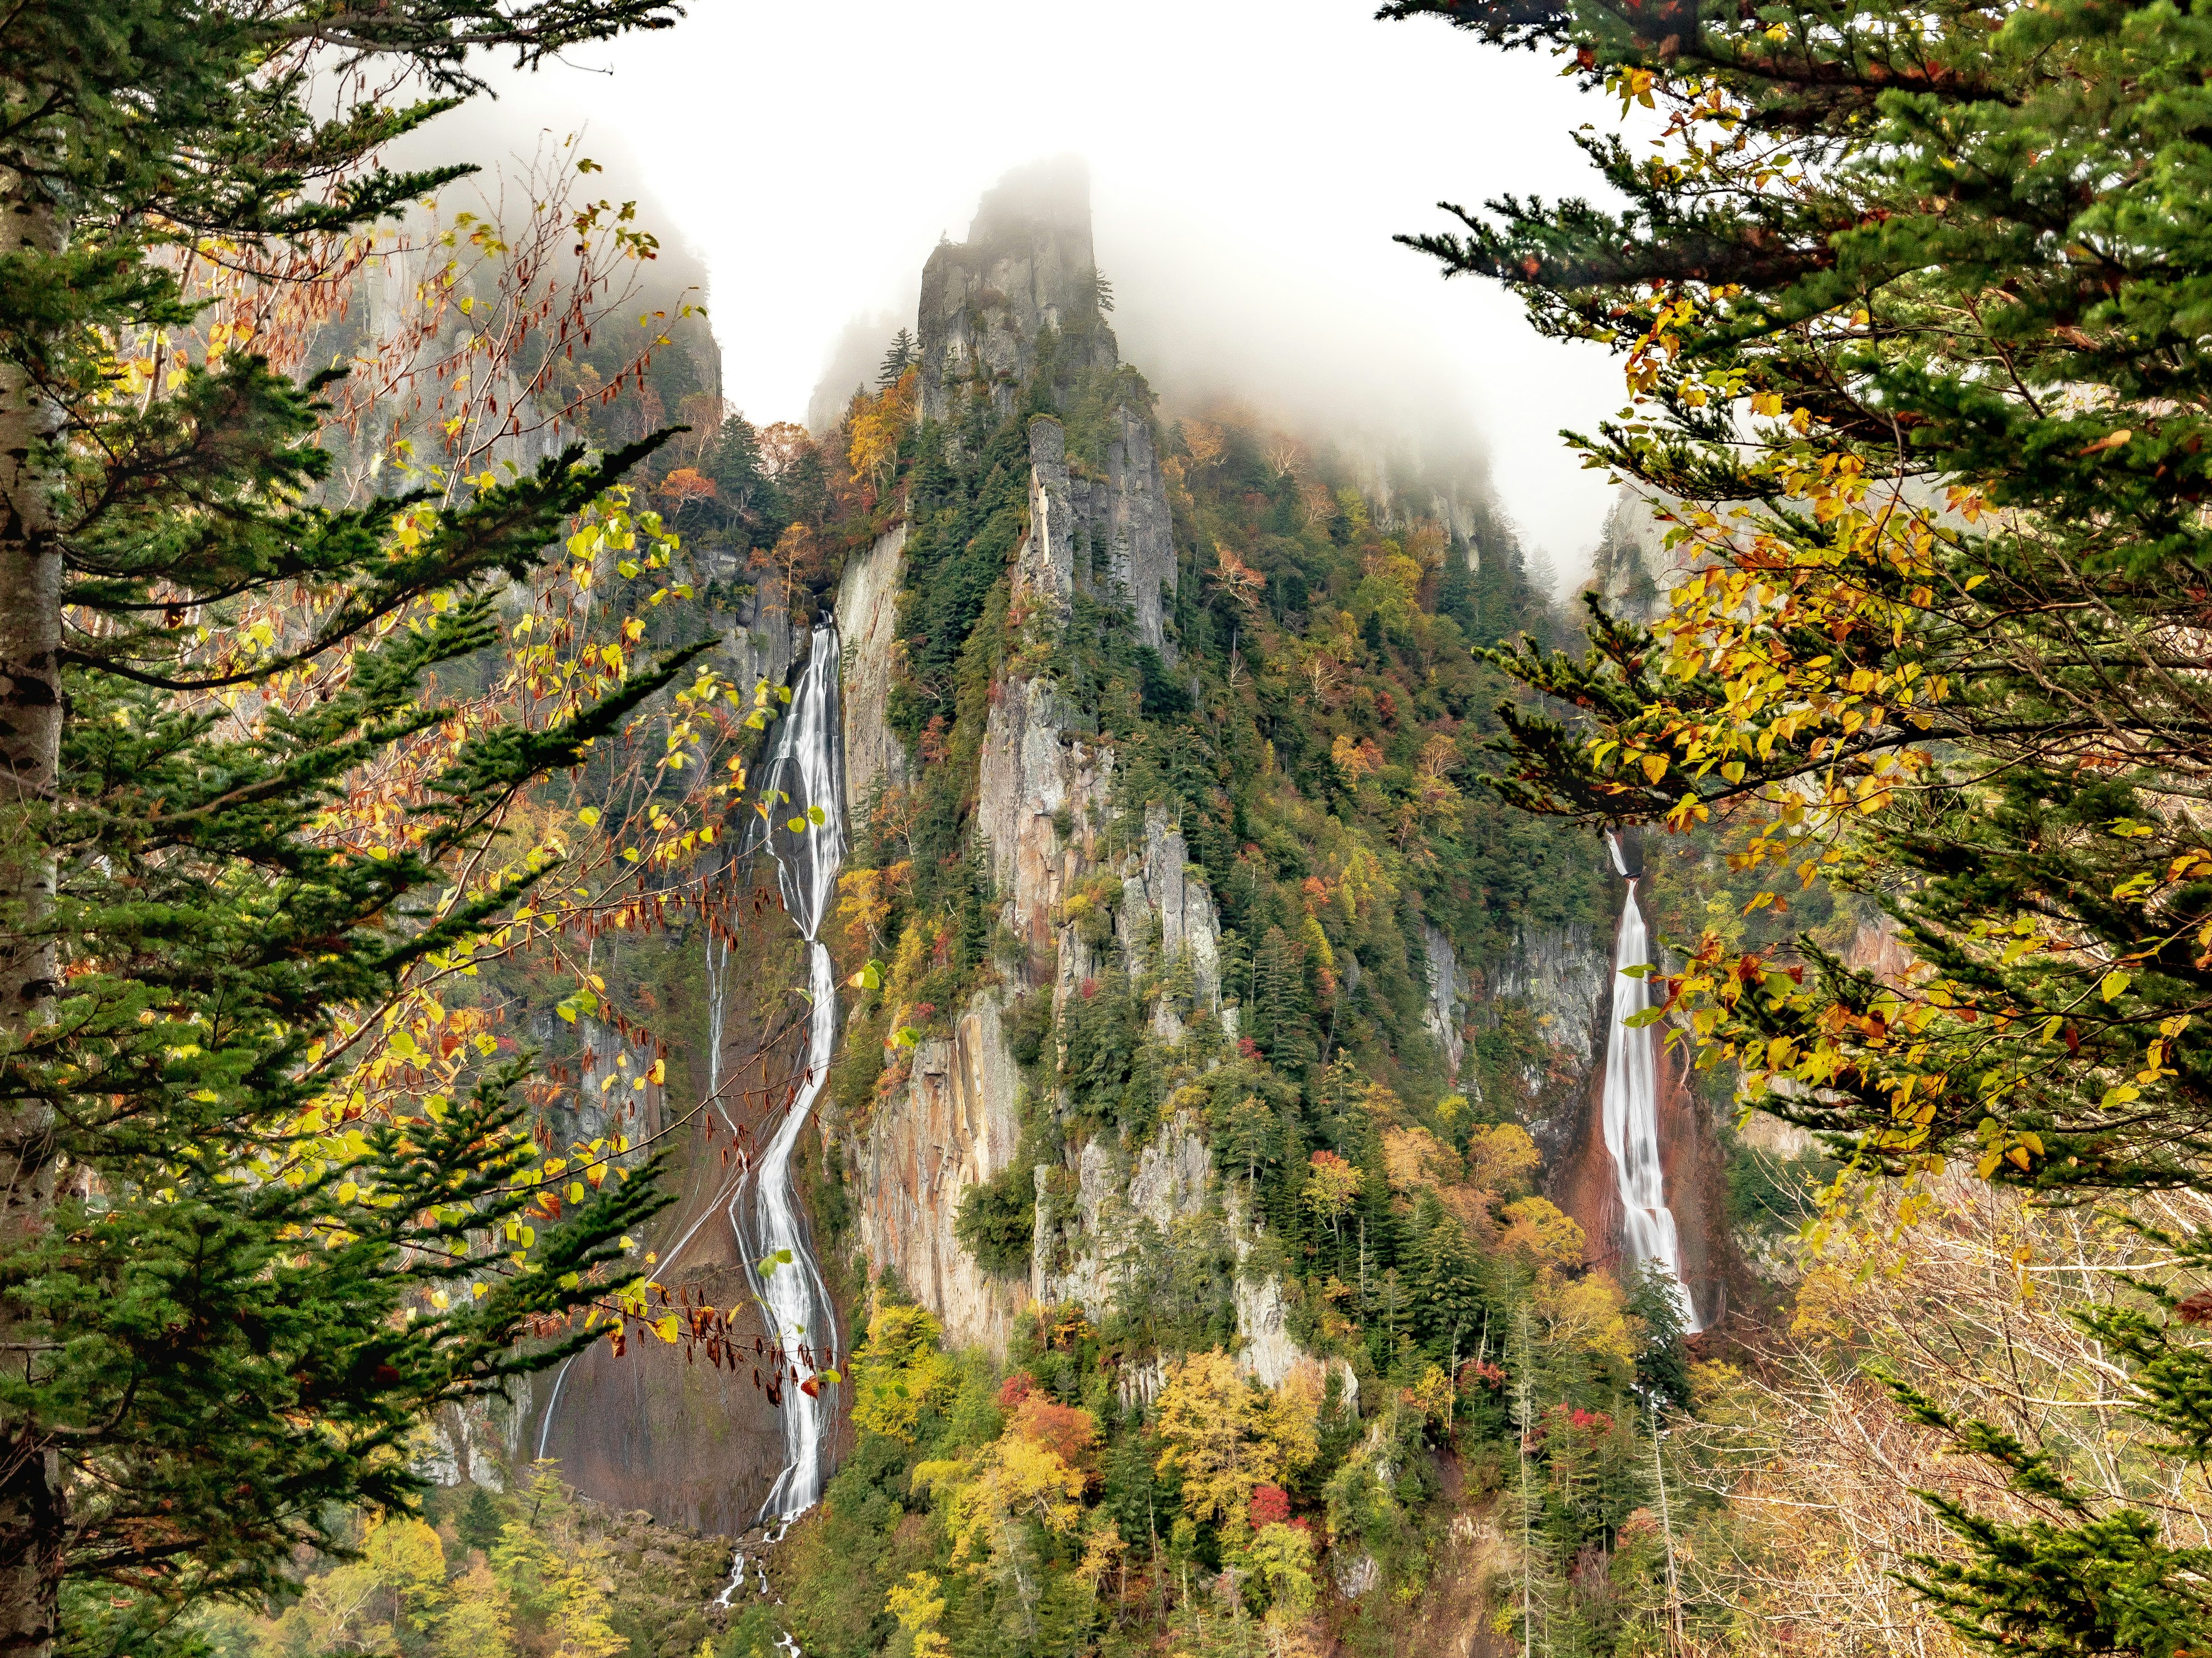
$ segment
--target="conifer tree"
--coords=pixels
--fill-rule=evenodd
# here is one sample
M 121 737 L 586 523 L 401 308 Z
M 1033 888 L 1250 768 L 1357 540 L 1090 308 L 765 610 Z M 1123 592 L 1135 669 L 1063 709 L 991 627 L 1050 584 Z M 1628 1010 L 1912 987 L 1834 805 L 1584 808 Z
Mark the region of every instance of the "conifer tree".
M 1588 85 L 1664 117 L 1664 143 L 1648 156 L 1613 137 L 1578 138 L 1624 207 L 1500 197 L 1450 233 L 1410 238 L 1446 269 L 1511 283 L 1545 331 L 1607 343 L 1626 357 L 1632 406 L 1583 445 L 1671 507 L 1680 564 L 1667 614 L 1648 629 L 1590 610 L 1589 655 L 1492 653 L 1526 686 L 1582 711 L 1568 724 L 1529 704 L 1508 707 L 1500 791 L 1536 812 L 1724 831 L 1739 868 L 1776 877 L 1754 908 L 1829 879 L 1887 910 L 1919 965 L 1902 979 L 1854 970 L 1804 938 L 1792 950 L 1731 952 L 1710 933 L 1663 989 L 1706 1063 L 1738 1066 L 1747 1098 L 1820 1133 L 1863 1168 L 1921 1180 L 1963 1158 L 1984 1178 L 2056 1198 L 2212 1186 L 2212 855 L 2197 805 L 2212 776 L 2212 700 L 2203 670 L 2209 386 L 2202 301 L 2212 267 L 2197 222 L 2212 178 L 2203 94 L 2212 39 L 2186 10 L 2081 1 L 1902 7 L 1877 0 L 1723 9 L 1662 0 L 1398 0 L 1385 16 L 1438 15 L 1493 44 L 1568 52 Z M 2142 1509 L 2088 1494 L 2033 1445 L 1907 1395 L 1923 1422 L 1990 1462 L 2035 1519 L 2016 1523 L 1939 1501 L 1961 1547 L 1919 1580 L 1963 1636 L 2009 1652 L 2179 1654 L 2212 1626 L 2206 1555 Z M 2172 1236 L 2177 1273 L 2085 1318 L 2130 1369 L 2137 1406 L 2186 1461 L 2212 1455 L 2212 1353 L 2199 1335 L 2212 1296 L 2185 1291 L 2212 1264 L 2212 1236 Z
M 329 823 L 350 774 L 449 718 L 424 676 L 491 642 L 490 587 L 528 574 L 567 524 L 651 445 L 592 459 L 574 448 L 505 483 L 483 479 L 439 511 L 416 495 L 346 510 L 317 505 L 316 396 L 243 351 L 125 390 L 132 342 L 195 323 L 179 264 L 367 228 L 469 169 L 386 172 L 374 152 L 478 90 L 478 54 L 506 48 L 526 68 L 567 46 L 672 20 L 663 0 L 413 0 L 364 9 L 269 0 L 32 0 L 0 15 L 0 1650 L 149 1651 L 192 1596 L 277 1592 L 295 1546 L 335 1548 L 339 1504 L 400 1505 L 414 1490 L 407 1436 L 429 1408 L 483 1394 L 591 1338 L 558 1335 L 560 1315 L 622 1280 L 616 1238 L 655 1206 L 650 1181 L 609 1180 L 515 1262 L 502 1235 L 539 1193 L 513 1061 L 486 1062 L 454 1093 L 387 1118 L 322 1121 L 311 1065 L 336 1007 L 374 1006 L 412 964 L 459 948 L 530 884 L 434 912 L 458 858 L 483 849 L 489 815 L 549 769 L 569 765 L 682 666 L 682 653 L 550 726 L 467 730 L 430 774 L 416 843 L 392 856 L 355 855 Z M 244 605 L 282 598 L 292 625 L 262 637 L 228 631 Z M 295 708 L 260 691 L 281 675 L 321 675 L 321 693 Z M 372 88 L 332 112 L 329 88 Z
M 902 327 L 898 331 L 880 363 L 877 380 L 878 390 L 884 390 L 895 386 L 906 371 L 918 361 L 917 345 L 911 331 Z

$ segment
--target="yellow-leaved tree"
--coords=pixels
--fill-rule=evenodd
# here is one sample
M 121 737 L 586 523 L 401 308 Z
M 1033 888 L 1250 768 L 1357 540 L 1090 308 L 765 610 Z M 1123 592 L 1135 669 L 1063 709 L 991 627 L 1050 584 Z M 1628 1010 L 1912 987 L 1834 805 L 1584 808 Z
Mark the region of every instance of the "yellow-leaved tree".
M 1017 1598 L 1030 1635 L 1036 1631 L 1035 1608 L 1043 1588 L 1032 1527 L 1058 1536 L 1073 1532 L 1081 1521 L 1087 1473 L 1066 1461 L 1051 1444 L 1024 1431 L 1018 1419 L 971 1457 L 922 1461 L 914 1469 L 914 1486 L 943 1500 L 956 1564 L 982 1559 L 990 1575 Z
M 909 367 L 892 384 L 874 396 L 862 395 L 855 397 L 848 415 L 848 460 L 854 476 L 874 485 L 879 491 L 889 485 L 895 472 L 901 439 L 913 422 L 919 370 Z
M 1229 1354 L 1216 1349 L 1169 1365 L 1158 1403 L 1157 1430 L 1164 1444 L 1157 1471 L 1181 1477 L 1184 1508 L 1193 1519 L 1239 1529 L 1244 1526 L 1253 1491 L 1260 1485 L 1276 1482 L 1311 1462 L 1318 1449 L 1318 1388 L 1301 1376 L 1271 1394 L 1241 1375 Z
M 478 1558 L 454 1584 L 454 1600 L 438 1625 L 438 1645 L 443 1658 L 513 1658 L 515 1650 L 513 1599 L 485 1561 Z
M 946 1606 L 939 1579 L 926 1572 L 911 1572 L 902 1583 L 892 1586 L 886 1597 L 886 1610 L 895 1618 L 907 1640 L 908 1658 L 950 1658 L 951 1646 L 938 1628 Z
M 858 1428 L 914 1444 L 922 1411 L 949 1399 L 955 1385 L 952 1366 L 939 1349 L 940 1325 L 927 1311 L 917 1306 L 884 1303 L 878 1294 L 870 1316 L 866 1340 L 854 1355 L 848 1370 L 854 1390 L 853 1418 Z

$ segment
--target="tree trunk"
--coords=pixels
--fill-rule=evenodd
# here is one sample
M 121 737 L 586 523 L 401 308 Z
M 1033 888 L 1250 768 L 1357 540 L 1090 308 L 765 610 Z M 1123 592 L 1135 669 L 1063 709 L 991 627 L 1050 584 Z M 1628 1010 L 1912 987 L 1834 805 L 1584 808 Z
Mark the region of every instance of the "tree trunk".
M 48 1016 L 57 980 L 57 951 L 49 929 L 56 877 L 47 822 L 56 791 L 62 713 L 59 691 L 63 560 L 40 446 L 58 429 L 58 412 L 20 366 L 0 359 L 0 1060 L 16 1051 Z M 14 1415 L 0 1418 L 0 1651 L 11 1658 L 47 1658 L 55 1640 L 66 1507 L 58 1458 L 44 1446 L 41 1424 Z M 17 1252 L 45 1227 L 52 1190 L 52 1111 L 47 1102 L 19 1086 L 0 1094 L 0 1260 Z M 59 216 L 18 174 L 0 167 L 0 253 L 59 252 Z M 38 1339 L 15 1309 L 0 1301 L 0 1340 L 11 1369 L 19 1363 L 35 1381 Z

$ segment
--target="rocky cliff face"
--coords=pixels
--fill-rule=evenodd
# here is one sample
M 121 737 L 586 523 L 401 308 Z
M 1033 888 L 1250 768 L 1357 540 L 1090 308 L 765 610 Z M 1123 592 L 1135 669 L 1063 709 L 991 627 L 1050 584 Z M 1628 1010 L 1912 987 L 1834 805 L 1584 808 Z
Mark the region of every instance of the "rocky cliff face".
M 1164 631 L 1164 596 L 1174 589 L 1176 574 L 1169 503 L 1149 422 L 1141 412 L 1125 404 L 1115 406 L 1104 446 L 1102 474 L 1093 479 L 1073 479 L 1071 489 L 1079 533 L 1090 552 L 1091 580 L 1114 594 L 1126 594 L 1134 610 L 1140 637 L 1172 662 L 1173 649 Z
M 908 756 L 884 717 L 891 683 L 898 595 L 902 578 L 906 526 L 900 523 L 851 559 L 842 579 L 836 610 L 844 647 L 841 692 L 847 784 L 850 808 L 857 816 L 879 786 L 896 786 L 909 780 Z
M 1522 1095 L 1513 1104 L 1548 1157 L 1564 1148 L 1572 1132 L 1591 1078 L 1601 1072 L 1611 993 L 1611 938 L 1579 925 L 1541 931 L 1522 930 L 1489 980 L 1492 1013 L 1508 1010 L 1526 1017 L 1537 1040 L 1517 1055 L 1513 1081 Z
M 1612 614 L 1649 623 L 1665 610 L 1668 592 L 1677 583 L 1687 561 L 1682 550 L 1667 547 L 1668 525 L 1652 498 L 1623 484 L 1606 519 L 1598 546 L 1592 555 L 1591 584 Z
M 981 995 L 959 1019 L 954 1039 L 925 1042 L 916 1050 L 908 1085 L 872 1117 L 859 1158 L 860 1245 L 874 1271 L 895 1271 L 902 1287 L 940 1317 L 948 1340 L 958 1345 L 979 1345 L 1003 1356 L 1012 1321 L 1029 1297 L 1017 1281 L 983 1271 L 953 1230 L 960 1199 L 969 1187 L 998 1175 L 1012 1163 L 1020 1136 L 1017 1078 L 1002 1028 L 999 995 L 994 992 Z
M 752 1361 L 711 1363 L 705 1355 L 641 1339 L 618 1357 L 605 1342 L 594 1343 L 562 1369 L 519 1385 L 512 1403 L 441 1414 L 432 1477 L 496 1484 L 540 1456 L 558 1460 L 563 1479 L 598 1501 L 725 1535 L 745 1530 L 786 1457 L 781 1426 Z M 676 1201 L 647 1232 L 655 1274 L 672 1296 L 727 1309 L 749 1305 L 752 1291 L 725 1214 L 743 1166 L 727 1123 L 748 1129 L 772 1114 L 803 1054 L 803 1021 L 793 1021 L 791 987 L 799 981 L 799 960 L 789 920 L 774 902 L 732 905 L 722 1043 L 720 1110 L 700 1105 L 709 1076 L 703 1046 L 715 1033 L 704 1020 L 701 1052 L 672 1054 L 671 1078 L 686 1077 L 685 1106 L 672 1109 L 648 1075 L 653 1056 L 607 1025 L 583 1018 L 568 1041 L 579 1042 L 577 1088 L 556 1100 L 551 1119 L 574 1137 L 594 1138 L 616 1126 L 637 1140 L 674 1128 L 656 1147 L 672 1157 Z M 545 1015 L 542 1039 L 553 1052 L 570 1028 Z
M 1122 401 L 1107 416 L 1101 467 L 1091 476 L 1069 460 L 1066 428 L 1054 417 L 1040 416 L 1030 422 L 1030 531 L 1016 561 L 1016 593 L 1054 616 L 1062 616 L 1079 588 L 1109 603 L 1132 607 L 1141 638 L 1153 649 L 1172 656 L 1164 630 L 1164 610 L 1176 586 L 1177 572 L 1165 485 L 1145 411 Z
M 902 1285 L 940 1317 L 949 1339 L 1003 1351 L 1014 1315 L 1030 1300 L 1076 1302 L 1102 1317 L 1118 1293 L 1118 1267 L 1146 1238 L 1218 1211 L 1207 1146 L 1197 1123 L 1178 1118 L 1136 1146 L 1093 1138 L 1071 1148 L 1065 1161 L 1072 1200 L 1042 1204 L 1028 1277 L 983 1273 L 956 1235 L 959 1203 L 969 1189 L 1009 1168 L 1020 1136 L 1020 1078 L 1007 1047 L 1001 1008 L 1008 993 L 1044 993 L 1060 1005 L 1113 963 L 1126 970 L 1142 955 L 1166 988 L 1152 1004 L 1153 1029 L 1172 1044 L 1184 1041 L 1187 1019 L 1216 1020 L 1220 1006 L 1218 919 L 1202 877 L 1188 865 L 1187 846 L 1163 811 L 1148 815 L 1142 847 L 1114 855 L 1105 849 L 1113 756 L 1065 729 L 1069 713 L 1050 680 L 1013 678 L 996 685 L 979 769 L 978 811 L 1008 930 L 1023 948 L 1018 982 L 986 991 L 961 1015 L 956 1040 L 922 1044 L 906 1088 L 872 1119 L 860 1162 L 860 1236 L 872 1267 L 895 1269 Z M 1093 943 L 1063 908 L 1077 884 L 1102 872 L 1119 878 L 1121 893 L 1107 937 Z M 1023 568 L 1048 569 L 1039 545 L 1017 556 Z M 1054 1183 L 1042 1166 L 1032 1171 L 1041 1187 Z
M 1026 951 L 1025 975 L 1030 984 L 1060 982 L 1058 905 L 1078 878 L 1095 862 L 1098 836 L 1110 807 L 1111 754 L 1070 734 L 1063 723 L 1073 718 L 1050 682 L 1015 679 L 994 686 L 979 769 L 979 828 L 988 849 L 994 881 L 1006 899 L 1004 920 Z
M 1474 989 L 1459 966 L 1456 953 L 1448 936 L 1431 923 L 1424 926 L 1424 957 L 1428 993 L 1423 1023 L 1444 1054 L 1449 1078 L 1456 1084 L 1465 1057 L 1465 1009 Z
M 1103 1317 L 1134 1254 L 1174 1229 L 1226 1224 L 1201 1122 L 1181 1114 L 1137 1145 L 1097 1134 L 1072 1144 L 1058 1166 L 1033 1169 L 1042 1200 L 1028 1278 L 981 1272 L 954 1230 L 963 1195 L 1008 1168 L 1019 1135 L 1018 1072 L 1006 1049 L 1002 1014 L 1008 996 L 1046 993 L 1060 1006 L 1112 965 L 1158 987 L 1148 1012 L 1152 1030 L 1171 1047 L 1182 1044 L 1194 1021 L 1220 1039 L 1219 916 L 1178 829 L 1163 811 L 1147 815 L 1141 844 L 1109 850 L 1115 758 L 1048 671 L 1012 673 L 994 683 L 977 772 L 975 819 L 1019 959 L 1013 983 L 984 992 L 960 1017 L 956 1040 L 924 1044 L 904 1089 L 871 1121 L 860 1163 L 860 1242 L 875 1269 L 888 1268 L 944 1321 L 949 1339 L 1003 1349 L 1014 1314 L 1031 1299 L 1073 1302 Z M 1079 173 L 1050 167 L 1018 174 L 986 197 L 966 244 L 937 249 L 925 274 L 920 324 L 924 416 L 945 418 L 958 386 L 985 385 L 1002 412 L 1053 343 L 1062 367 L 1115 368 L 1114 338 L 1100 321 L 1085 187 Z M 1177 578 L 1171 515 L 1146 395 L 1133 377 L 1086 423 L 1081 455 L 1060 420 L 1042 416 L 1029 424 L 1029 524 L 1012 559 L 1012 610 L 1029 628 L 1061 623 L 1079 592 L 1128 608 L 1143 642 L 1172 662 L 1166 619 Z M 888 538 L 848 571 L 841 599 L 858 688 L 888 676 L 880 595 L 896 587 Z M 1237 1291 L 1254 1365 L 1277 1380 L 1296 1357 L 1285 1334 L 1279 1287 L 1255 1283 Z M 848 773 L 854 780 L 900 774 L 864 690 L 848 698 Z M 1109 926 L 1079 926 L 1066 907 L 1079 885 L 1097 876 L 1120 882 Z
M 984 197 L 966 243 L 940 245 L 926 266 L 918 321 L 921 409 L 926 418 L 946 419 L 957 389 L 982 386 L 1001 415 L 1038 368 L 1041 351 L 1050 345 L 1060 378 L 1119 367 L 1117 343 L 1103 320 L 1091 232 L 1087 180 L 1079 163 L 1044 163 L 1013 174 Z M 1121 398 L 1109 398 L 1091 439 L 1091 452 L 1070 459 L 1063 433 L 1032 429 L 1033 504 L 1026 570 L 1036 590 L 1062 603 L 1079 586 L 1133 606 L 1142 638 L 1156 650 L 1167 652 L 1162 593 L 1175 586 L 1176 562 L 1167 496 L 1141 383 L 1131 383 Z
M 966 243 L 940 245 L 925 265 L 919 313 L 921 406 L 926 417 L 943 420 L 950 411 L 953 387 L 975 382 L 988 386 L 1000 413 L 1012 412 L 1014 398 L 1035 369 L 1041 337 L 1078 321 L 1094 322 L 1098 312 L 1097 270 L 1092 246 L 1086 171 L 1079 161 L 1042 162 L 1014 173 L 983 197 Z M 1092 337 L 1107 367 L 1114 361 L 1113 337 L 1101 327 Z

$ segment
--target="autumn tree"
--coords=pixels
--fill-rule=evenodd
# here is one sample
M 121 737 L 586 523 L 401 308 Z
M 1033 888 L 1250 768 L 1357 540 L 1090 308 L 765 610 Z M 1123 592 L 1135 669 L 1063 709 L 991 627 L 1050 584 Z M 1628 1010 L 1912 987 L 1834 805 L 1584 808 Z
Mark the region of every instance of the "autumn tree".
M 452 1604 L 438 1625 L 439 1648 L 444 1658 L 513 1658 L 515 1644 L 512 1597 L 485 1562 L 478 1561 L 453 1582 Z
M 1500 651 L 1492 658 L 1545 700 L 1508 705 L 1500 788 L 1525 808 L 1595 822 L 1723 826 L 1740 868 L 1769 877 L 1756 908 L 1826 880 L 1887 912 L 1914 959 L 1902 975 L 1856 971 L 1806 938 L 1788 951 L 1734 951 L 1710 932 L 1662 990 L 1707 1064 L 1739 1066 L 1747 1099 L 1820 1133 L 1860 1168 L 1923 1183 L 1957 1161 L 1982 1178 L 2063 1199 L 2212 1183 L 2212 858 L 2195 804 L 2212 780 L 2212 710 L 2203 667 L 2208 361 L 2196 305 L 2208 264 L 2195 224 L 2212 172 L 2190 97 L 2212 66 L 2212 49 L 2191 19 L 2166 9 L 1957 4 L 1910 9 L 1873 0 L 1755 12 L 1613 0 L 1399 0 L 1385 15 L 1435 14 L 1501 46 L 1542 45 L 1569 55 L 1588 86 L 1653 109 L 1665 128 L 1656 153 L 1583 137 L 1619 207 L 1500 197 L 1449 233 L 1412 239 L 1447 269 L 1513 283 L 1545 331 L 1607 343 L 1624 355 L 1632 404 L 1584 447 L 1666 502 L 1681 574 L 1650 627 L 1592 610 L 1587 657 Z M 1926 1564 L 1920 1582 L 1963 1636 L 2006 1651 L 2178 1653 L 2212 1617 L 2203 1548 L 2148 1510 L 2090 1492 L 2019 1434 L 1907 1393 L 1925 1425 L 1979 1457 L 2022 1506 L 2003 1513 L 1936 1497 L 1962 1553 Z M 2079 1315 L 2131 1369 L 2138 1408 L 2186 1459 L 2212 1455 L 2212 1363 L 2185 1281 Z M 2212 1233 L 2190 1227 L 2164 1241 L 2191 1272 L 2212 1269 Z
M 1030 1632 L 1035 1633 L 1036 1608 L 1043 1587 L 1034 1531 L 1054 1536 L 1072 1533 L 1080 1525 L 1087 1474 L 1073 1460 L 1088 1455 L 1097 1438 L 1089 1413 L 1024 1400 L 999 1436 L 970 1456 L 921 1461 L 914 1471 L 915 1487 L 943 1497 L 957 1564 L 980 1562 L 1013 1594 Z
M 1162 1446 L 1156 1470 L 1180 1479 L 1185 1509 L 1196 1521 L 1216 1521 L 1231 1530 L 1243 1524 L 1255 1489 L 1279 1481 L 1310 1463 L 1317 1451 L 1317 1389 L 1290 1384 L 1271 1394 L 1239 1374 L 1231 1356 L 1216 1349 L 1169 1364 L 1157 1406 L 1157 1429 Z
M 879 494 L 888 487 L 896 472 L 902 440 L 913 424 L 915 404 L 918 388 L 918 370 L 909 367 L 902 371 L 873 396 L 856 395 L 847 418 L 848 461 L 854 476 L 872 483 Z
M 414 1066 L 394 1053 L 378 1073 L 400 1102 L 372 1116 L 328 1094 L 348 1010 L 381 1008 L 415 968 L 465 950 L 558 859 L 519 862 L 497 888 L 454 884 L 465 860 L 501 870 L 490 835 L 506 805 L 550 771 L 574 764 L 682 670 L 687 653 L 580 679 L 557 717 L 532 726 L 467 721 L 426 680 L 493 640 L 492 591 L 527 576 L 651 443 L 590 459 L 574 447 L 527 473 L 460 477 L 349 507 L 318 501 L 331 457 L 315 441 L 329 377 L 302 386 L 208 328 L 182 271 L 197 257 L 234 267 L 346 239 L 468 170 L 385 171 L 374 152 L 477 90 L 477 53 L 509 48 L 526 67 L 570 46 L 673 21 L 660 0 L 492 4 L 434 0 L 378 10 L 137 0 L 19 5 L 0 22 L 0 1339 L 15 1357 L 0 1378 L 0 1646 L 40 1658 L 64 1631 L 78 1650 L 148 1650 L 191 1596 L 283 1592 L 295 1546 L 344 1547 L 330 1528 L 346 1503 L 401 1506 L 417 1486 L 404 1447 L 425 1411 L 486 1393 L 592 1338 L 562 1319 L 621 1280 L 618 1238 L 655 1205 L 650 1181 L 601 1181 L 514 1262 L 506 1231 L 538 1195 L 538 1151 L 520 1129 L 520 1067 L 461 1047 L 430 1055 L 450 1084 L 403 1096 Z M 363 834 L 342 811 L 349 778 L 397 763 L 417 805 L 404 835 Z
M 850 1367 L 854 1393 L 853 1418 L 858 1427 L 912 1444 L 915 1441 L 923 1413 L 943 1405 L 957 1382 L 951 1365 L 939 1351 L 939 1325 L 929 1313 L 917 1306 L 887 1303 L 878 1299 L 871 1312 L 864 1343 L 855 1351 Z
M 1320 1150 L 1310 1154 L 1308 1177 L 1301 1193 L 1301 1202 L 1329 1227 L 1333 1238 L 1339 1236 L 1341 1218 L 1359 1195 L 1364 1179 L 1364 1172 L 1334 1152 Z

